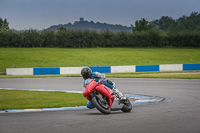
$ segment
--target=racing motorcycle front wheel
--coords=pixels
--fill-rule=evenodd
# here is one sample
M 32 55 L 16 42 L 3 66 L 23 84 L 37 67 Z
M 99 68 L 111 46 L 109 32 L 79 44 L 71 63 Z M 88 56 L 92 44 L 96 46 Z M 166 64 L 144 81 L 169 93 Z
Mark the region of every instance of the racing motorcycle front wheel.
M 126 112 L 130 112 L 132 109 L 132 105 L 130 101 L 128 100 L 130 99 L 126 99 L 126 101 L 125 101 L 123 106 L 121 110 L 121 111 Z
M 95 96 L 92 98 L 92 102 L 99 111 L 104 114 L 110 114 L 111 113 L 111 109 L 109 105 L 109 102 L 105 99 L 102 98 L 102 95 L 97 95 L 99 96 Z

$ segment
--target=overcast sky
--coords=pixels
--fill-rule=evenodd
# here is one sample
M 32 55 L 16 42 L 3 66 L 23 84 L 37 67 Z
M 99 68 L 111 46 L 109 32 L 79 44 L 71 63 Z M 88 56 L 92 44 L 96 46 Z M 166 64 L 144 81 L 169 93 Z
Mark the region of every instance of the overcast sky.
M 149 21 L 153 20 L 158 19 L 162 16 L 168 16 L 176 19 L 184 15 L 189 15 L 193 12 L 200 12 L 200 0 L 0 0 L 0 17 L 8 20 L 10 29 L 15 28 L 13 29 L 22 30 L 31 28 L 40 30 L 46 28 L 50 27 L 51 25 L 64 24 L 69 22 L 73 23 L 75 21 L 79 20 L 80 17 L 84 17 L 85 20 L 97 22 L 104 22 L 112 24 L 120 24 L 130 26 L 130 24 L 134 24 L 136 20 L 140 20 L 141 18 L 145 18 Z

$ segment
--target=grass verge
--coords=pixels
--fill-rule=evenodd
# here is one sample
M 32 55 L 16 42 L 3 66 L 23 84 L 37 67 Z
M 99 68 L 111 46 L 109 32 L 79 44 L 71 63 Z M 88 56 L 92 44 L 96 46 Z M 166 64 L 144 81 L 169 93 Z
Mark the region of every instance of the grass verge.
M 193 49 L 175 48 L 84 48 L 80 49 L 76 48 L 0 48 L 0 72 L 6 72 L 6 68 L 10 68 L 14 67 L 19 68 L 47 67 L 63 67 L 86 66 L 110 66 L 133 65 L 148 65 L 169 64 L 177 64 L 196 63 L 200 63 L 200 49 L 198 48 Z
M 87 101 L 83 96 L 82 94 L 74 93 L 57 92 L 39 91 L 32 91 L 14 90 L 0 90 L 0 110 L 13 109 L 36 109 L 45 108 L 64 107 L 70 107 L 81 106 L 86 105 Z

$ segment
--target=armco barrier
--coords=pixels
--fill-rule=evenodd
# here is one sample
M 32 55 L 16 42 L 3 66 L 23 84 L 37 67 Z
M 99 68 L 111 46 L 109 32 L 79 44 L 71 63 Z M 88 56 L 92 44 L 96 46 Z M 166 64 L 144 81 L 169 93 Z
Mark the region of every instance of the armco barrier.
M 104 66 L 90 67 L 93 72 L 96 71 L 102 73 L 117 73 L 136 72 L 143 72 L 162 71 L 183 71 L 196 70 L 200 70 L 200 64 L 167 64 L 163 65 L 139 65 L 121 66 Z M 53 68 L 7 68 L 6 70 L 6 74 L 9 75 L 45 75 L 64 74 L 80 74 L 81 70 L 84 67 L 57 67 Z

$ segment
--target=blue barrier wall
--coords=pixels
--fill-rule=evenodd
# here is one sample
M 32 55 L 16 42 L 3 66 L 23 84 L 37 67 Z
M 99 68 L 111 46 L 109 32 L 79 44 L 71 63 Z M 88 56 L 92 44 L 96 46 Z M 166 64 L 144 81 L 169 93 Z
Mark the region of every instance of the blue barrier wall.
M 57 68 L 34 68 L 33 71 L 33 75 L 47 75 L 60 74 L 60 68 L 59 67 Z
M 148 72 L 155 71 L 159 71 L 159 65 L 136 65 L 136 72 Z
M 102 66 L 100 67 L 88 67 L 94 72 L 107 73 L 111 73 L 111 67 L 109 66 Z
M 183 71 L 192 70 L 200 70 L 200 64 L 183 64 Z

